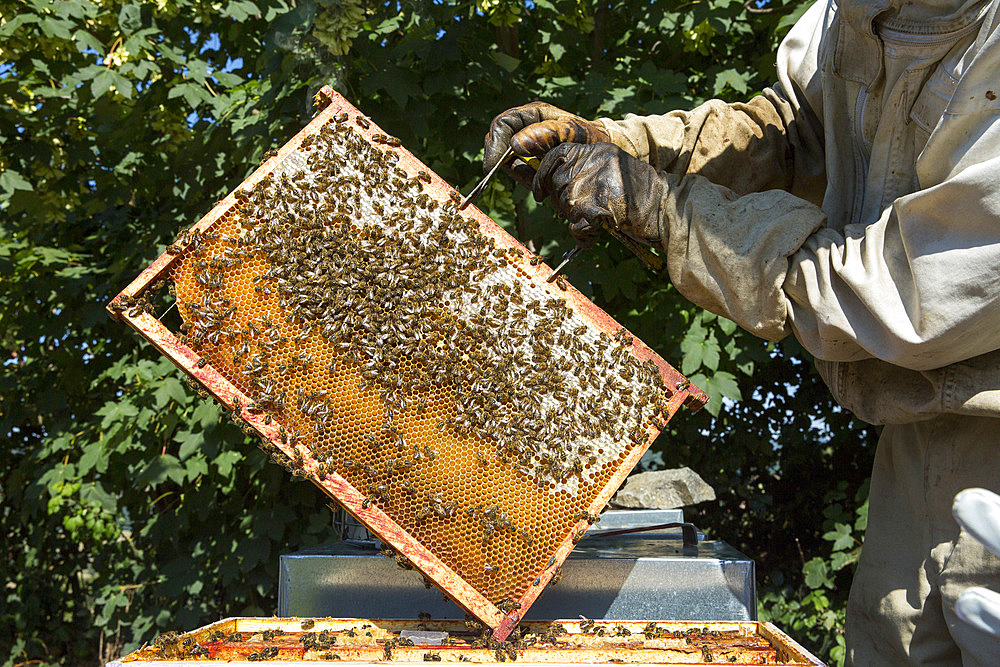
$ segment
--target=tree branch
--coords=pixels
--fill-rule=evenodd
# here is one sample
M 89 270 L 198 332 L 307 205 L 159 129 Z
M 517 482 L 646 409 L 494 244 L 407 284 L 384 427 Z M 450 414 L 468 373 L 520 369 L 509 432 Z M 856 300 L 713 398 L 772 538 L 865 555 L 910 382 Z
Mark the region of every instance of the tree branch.
M 756 0 L 745 0 L 744 8 L 748 13 L 763 14 L 772 13 L 775 9 L 770 7 L 765 7 L 759 8 L 755 6 Z

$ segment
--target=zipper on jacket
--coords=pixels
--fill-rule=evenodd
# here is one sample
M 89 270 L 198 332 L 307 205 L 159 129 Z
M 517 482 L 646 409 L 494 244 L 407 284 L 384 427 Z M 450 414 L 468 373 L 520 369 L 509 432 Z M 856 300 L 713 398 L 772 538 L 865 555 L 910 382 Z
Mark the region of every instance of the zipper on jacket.
M 854 136 L 855 170 L 855 188 L 850 219 L 852 224 L 858 222 L 857 218 L 863 209 L 867 182 L 867 178 L 870 156 L 864 133 L 864 114 L 870 95 L 868 85 L 862 85 L 859 91 L 855 107 L 853 132 Z
M 867 105 L 871 95 L 867 85 L 863 85 L 859 91 L 856 102 L 854 118 L 854 132 L 866 165 L 870 156 L 870 151 L 864 131 L 864 118 Z

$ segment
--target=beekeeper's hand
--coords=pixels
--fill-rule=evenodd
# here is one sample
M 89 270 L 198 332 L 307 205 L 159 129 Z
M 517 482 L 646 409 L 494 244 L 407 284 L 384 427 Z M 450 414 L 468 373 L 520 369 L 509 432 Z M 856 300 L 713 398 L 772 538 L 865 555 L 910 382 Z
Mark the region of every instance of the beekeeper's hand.
M 964 490 L 955 496 L 953 507 L 953 515 L 964 530 L 982 543 L 992 552 L 1000 557 L 1000 496 L 987 490 L 976 488 Z M 980 630 L 995 636 L 1000 636 L 1000 594 L 981 587 L 976 587 L 962 592 L 956 604 L 956 613 L 963 621 Z
M 664 233 L 660 213 L 663 196 L 673 176 L 659 173 L 648 163 L 639 160 L 612 143 L 581 144 L 563 143 L 550 150 L 542 160 L 532 184 L 535 199 L 541 201 L 551 195 L 556 211 L 570 221 L 570 231 L 581 246 L 588 247 L 597 239 L 601 224 L 622 232 L 636 240 L 650 244 L 662 244 Z
M 610 136 L 601 123 L 588 120 L 544 102 L 537 101 L 509 109 L 494 118 L 485 139 L 483 166 L 485 173 L 493 168 L 509 147 L 513 147 L 515 155 L 542 157 L 551 149 L 561 143 L 593 143 L 610 141 Z M 517 181 L 526 187 L 531 187 L 535 171 L 522 160 L 515 159 L 503 168 Z

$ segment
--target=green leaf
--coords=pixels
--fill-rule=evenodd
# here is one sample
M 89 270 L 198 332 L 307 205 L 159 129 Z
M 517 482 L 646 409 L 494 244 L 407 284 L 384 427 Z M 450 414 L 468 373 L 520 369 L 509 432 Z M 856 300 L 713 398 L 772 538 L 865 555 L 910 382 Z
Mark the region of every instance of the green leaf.
M 160 410 L 166 407 L 171 400 L 178 406 L 183 405 L 187 402 L 187 394 L 182 383 L 175 377 L 167 377 L 162 379 L 154 392 L 154 397 L 156 401 L 156 408 Z
M 835 542 L 832 547 L 834 551 L 841 551 L 855 547 L 855 542 L 851 531 L 851 527 L 842 523 L 837 523 L 834 530 L 826 532 L 822 537 L 826 540 Z
M 853 564 L 857 559 L 856 555 L 850 552 L 837 551 L 831 554 L 830 566 L 833 571 L 838 571 L 849 565 Z
M 185 478 L 185 471 L 177 458 L 168 454 L 163 454 L 151 459 L 137 478 L 137 483 L 141 485 L 157 486 L 169 480 L 181 485 Z
M 781 18 L 778 22 L 775 29 L 776 33 L 781 34 L 785 29 L 789 28 L 796 23 L 811 5 L 811 3 L 805 2 L 798 2 L 790 13 L 783 16 Z
M 271 548 L 269 542 L 266 537 L 255 537 L 242 540 L 236 550 L 234 555 L 241 560 L 240 567 L 241 571 L 246 572 L 250 570 L 259 563 L 265 562 L 270 555 Z
M 251 17 L 261 13 L 259 7 L 254 3 L 247 0 L 234 0 L 227 3 L 221 11 L 221 16 L 231 18 L 239 22 L 242 22 Z
M 713 331 L 703 344 L 703 348 L 701 358 L 702 365 L 710 370 L 714 371 L 718 369 L 720 358 L 720 347 Z
M 419 86 L 413 81 L 413 77 L 403 69 L 392 66 L 388 66 L 373 75 L 366 81 L 366 90 L 373 92 L 382 90 L 388 93 L 401 110 L 405 108 L 409 99 L 419 97 L 421 93 Z
M 104 417 L 101 422 L 101 428 L 106 429 L 113 423 L 117 421 L 126 421 L 138 415 L 138 408 L 124 397 L 117 402 L 106 403 L 96 414 Z
M 174 441 L 180 444 L 177 455 L 179 460 L 183 461 L 200 449 L 204 441 L 203 435 L 199 433 L 193 433 L 189 431 L 181 431 L 174 435 Z
M 730 68 L 722 71 L 716 74 L 714 85 L 716 93 L 721 93 L 727 86 L 740 93 L 746 93 L 748 89 L 747 82 L 749 75 L 736 69 Z
M 680 346 L 683 356 L 681 372 L 686 375 L 693 373 L 703 366 L 713 371 L 717 369 L 720 361 L 721 349 L 715 336 L 699 324 L 691 327 Z
M 30 191 L 34 189 L 30 182 L 25 179 L 20 173 L 11 169 L 0 171 L 0 187 L 6 194 L 10 194 L 17 190 Z
M 202 400 L 195 409 L 191 419 L 191 423 L 196 424 L 200 424 L 204 430 L 218 423 L 220 416 L 220 410 L 211 400 Z
M 173 99 L 181 96 L 193 110 L 199 107 L 202 103 L 211 99 L 211 95 L 204 86 L 191 82 L 184 82 L 171 87 L 167 95 L 168 99 Z
M 692 343 L 686 340 L 681 345 L 681 349 L 684 354 L 682 362 L 681 371 L 684 375 L 689 375 L 695 372 L 701 367 L 704 348 L 703 342 Z
M 230 73 L 219 71 L 214 72 L 211 76 L 223 86 L 228 88 L 239 85 L 244 81 L 240 76 Z
M 118 16 L 118 24 L 123 33 L 127 35 L 136 32 L 142 28 L 143 23 L 141 6 L 137 4 L 126 4 L 121 7 Z
M 110 69 L 106 69 L 95 77 L 91 83 L 91 93 L 95 100 L 103 96 L 116 81 L 114 72 Z
M 131 83 L 128 79 L 117 72 L 111 71 L 112 76 L 116 92 L 117 92 L 127 99 L 131 99 L 133 95 L 133 88 Z
M 854 525 L 855 530 L 860 531 L 864 531 L 867 529 L 868 513 L 868 500 L 866 499 L 861 506 L 859 506 L 856 512 L 857 514 L 857 518 Z
M 6 23 L 0 27 L 0 37 L 8 37 L 14 34 L 23 26 L 31 24 L 36 24 L 41 20 L 38 16 L 25 12 L 16 14 Z
M 47 36 L 68 40 L 72 38 L 72 33 L 70 33 L 69 28 L 73 23 L 57 19 L 53 17 L 43 17 L 38 21 L 38 25 Z
M 193 482 L 199 477 L 208 473 L 208 466 L 207 462 L 203 456 L 196 456 L 187 460 L 184 465 L 187 479 Z
M 805 584 L 809 587 L 815 589 L 829 586 L 831 582 L 829 575 L 829 569 L 826 563 L 819 557 L 808 560 L 803 567 L 803 573 L 805 577 Z
M 514 71 L 519 67 L 521 60 L 510 56 L 500 51 L 495 51 L 490 54 L 492 59 L 500 68 L 509 73 Z
M 724 397 L 737 401 L 742 400 L 742 397 L 736 377 L 731 373 L 724 371 L 720 371 L 713 374 L 710 381 L 711 385 Z
M 117 510 L 117 498 L 106 490 L 101 483 L 92 483 L 84 486 L 81 490 L 81 497 L 85 502 L 97 504 L 104 512 L 113 513 Z
M 731 336 L 735 332 L 737 328 L 737 324 L 731 320 L 720 316 L 718 319 L 718 325 L 725 335 Z
M 227 477 L 232 473 L 233 467 L 243 458 L 238 452 L 229 450 L 221 452 L 213 461 L 213 465 L 215 465 L 220 475 Z
M 86 475 L 93 469 L 98 467 L 98 464 L 104 456 L 104 453 L 100 443 L 89 443 L 84 449 L 78 463 L 79 471 L 80 475 Z M 101 472 L 104 470 L 97 470 Z
M 394 32 L 399 29 L 400 26 L 403 19 L 403 14 L 401 13 L 389 18 L 388 18 L 380 22 L 372 31 L 374 33 L 378 35 L 384 35 Z

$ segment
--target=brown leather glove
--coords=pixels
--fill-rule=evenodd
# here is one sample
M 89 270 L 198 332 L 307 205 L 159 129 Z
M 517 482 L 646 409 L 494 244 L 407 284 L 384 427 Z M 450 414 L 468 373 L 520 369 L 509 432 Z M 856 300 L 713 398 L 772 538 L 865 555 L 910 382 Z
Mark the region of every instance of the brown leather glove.
M 602 224 L 626 234 L 635 240 L 650 244 L 661 244 L 665 236 L 661 222 L 661 205 L 670 175 L 661 176 L 651 165 L 636 158 L 612 143 L 581 144 L 562 143 L 549 150 L 541 162 L 532 184 L 535 200 L 540 201 L 551 195 L 556 211 L 570 221 L 569 229 L 581 247 L 589 247 L 596 241 Z
M 485 173 L 493 168 L 509 147 L 513 147 L 516 155 L 541 157 L 554 147 L 562 143 L 593 143 L 610 141 L 610 136 L 599 122 L 587 120 L 546 103 L 537 101 L 504 111 L 494 119 L 486 136 L 483 165 Z M 527 187 L 531 187 L 534 177 L 534 170 L 523 161 L 515 158 L 502 167 L 518 182 Z

